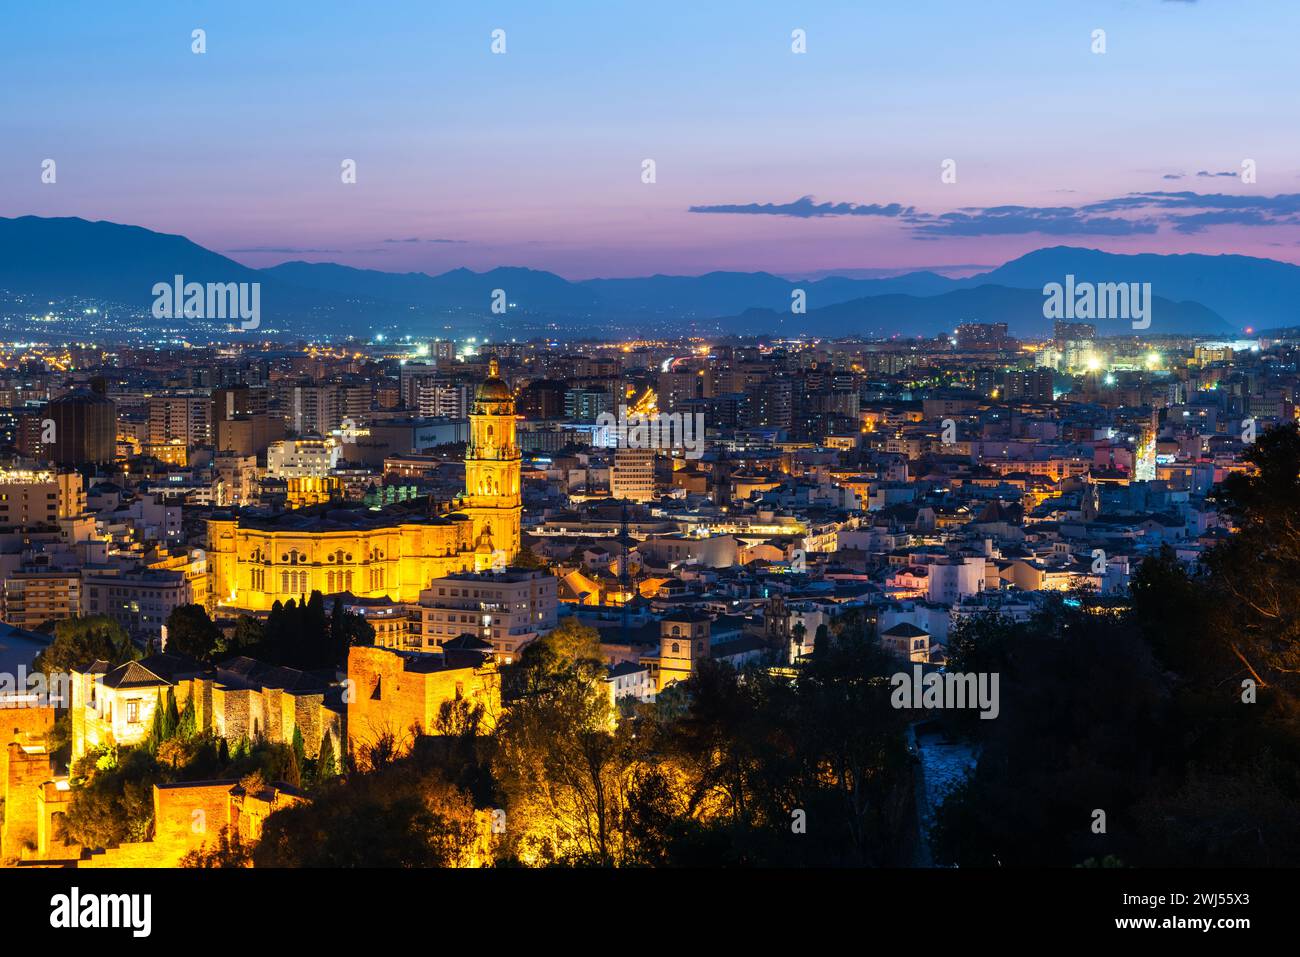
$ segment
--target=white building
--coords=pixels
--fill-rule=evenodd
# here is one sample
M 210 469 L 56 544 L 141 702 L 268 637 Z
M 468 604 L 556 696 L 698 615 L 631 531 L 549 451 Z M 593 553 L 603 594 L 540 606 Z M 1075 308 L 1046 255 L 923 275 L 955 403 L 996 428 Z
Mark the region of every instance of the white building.
M 626 661 L 610 667 L 604 680 L 610 695 L 611 702 L 615 704 L 624 699 L 632 699 L 639 702 L 652 702 L 655 698 L 655 686 L 649 666 L 634 662 Z
M 927 596 L 928 601 L 951 605 L 956 603 L 964 597 L 976 594 L 984 589 L 986 577 L 986 559 L 980 556 L 968 556 L 963 558 L 943 559 L 925 566 L 929 572 Z
M 266 476 L 274 478 L 326 478 L 337 467 L 341 457 L 341 445 L 333 439 L 317 438 L 279 440 L 270 444 L 267 450 L 267 463 Z
M 613 466 L 610 471 L 610 493 L 612 498 L 641 502 L 652 501 L 655 497 L 655 450 L 649 449 L 620 448 L 615 451 Z

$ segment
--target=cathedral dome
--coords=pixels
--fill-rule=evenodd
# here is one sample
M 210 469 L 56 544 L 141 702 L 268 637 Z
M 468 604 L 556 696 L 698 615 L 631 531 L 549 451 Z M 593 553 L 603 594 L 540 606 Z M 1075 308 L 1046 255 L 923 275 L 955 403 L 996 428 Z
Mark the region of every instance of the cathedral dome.
M 513 395 L 504 380 L 500 378 L 498 361 L 494 357 L 489 363 L 489 375 L 478 388 L 476 399 L 481 402 L 507 402 L 513 400 Z

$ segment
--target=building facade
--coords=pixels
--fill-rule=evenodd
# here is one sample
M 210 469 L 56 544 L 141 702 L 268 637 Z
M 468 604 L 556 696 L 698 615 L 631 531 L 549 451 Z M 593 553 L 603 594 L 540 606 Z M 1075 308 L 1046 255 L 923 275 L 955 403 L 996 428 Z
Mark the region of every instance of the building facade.
M 509 571 L 504 573 L 465 573 L 434 580 L 420 595 L 422 633 L 421 650 L 434 651 L 446 642 L 465 634 L 470 634 L 490 644 L 498 662 L 510 664 L 525 645 L 557 625 L 558 579 L 544 571 Z
M 256 515 L 236 514 L 209 519 L 207 547 L 211 588 L 208 605 L 266 612 L 276 601 L 301 600 L 317 590 L 326 595 L 347 592 L 364 599 L 386 597 L 398 602 L 416 602 L 431 580 L 466 571 L 504 568 L 519 552 L 521 518 L 521 475 L 513 396 L 492 363 L 491 374 L 478 390 L 466 459 L 467 495 L 458 503 L 436 511 L 401 504 L 378 510 L 316 508 Z

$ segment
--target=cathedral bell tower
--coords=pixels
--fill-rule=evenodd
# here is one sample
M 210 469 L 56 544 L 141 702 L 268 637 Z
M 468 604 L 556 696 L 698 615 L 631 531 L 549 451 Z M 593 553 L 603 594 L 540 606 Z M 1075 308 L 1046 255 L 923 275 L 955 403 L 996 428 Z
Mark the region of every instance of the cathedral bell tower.
M 489 364 L 489 376 L 478 388 L 470 417 L 470 438 L 466 454 L 466 501 L 462 513 L 472 519 L 476 546 L 475 567 L 479 570 L 486 570 L 513 562 L 520 549 L 521 523 L 521 458 L 516 439 L 517 424 L 514 397 L 506 383 L 500 378 L 498 361 L 494 357 Z

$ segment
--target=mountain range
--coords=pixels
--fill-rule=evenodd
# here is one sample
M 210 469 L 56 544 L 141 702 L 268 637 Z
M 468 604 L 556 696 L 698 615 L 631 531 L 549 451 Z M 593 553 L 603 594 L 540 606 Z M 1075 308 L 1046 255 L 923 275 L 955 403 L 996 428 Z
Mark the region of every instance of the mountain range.
M 807 334 L 853 336 L 934 336 L 962 322 L 1007 322 L 1014 335 L 1050 335 L 1052 322 L 1043 315 L 1043 285 L 1055 282 L 1150 282 L 1154 301 L 1150 334 L 1189 333 L 1223 335 L 1300 323 L 1300 265 L 1237 255 L 1123 255 L 1067 246 L 1041 248 L 981 274 L 955 279 L 924 271 L 884 278 L 829 276 L 803 281 L 762 272 L 712 272 L 697 276 L 654 276 L 571 281 L 549 272 L 505 266 L 478 273 L 462 268 L 440 274 L 384 272 L 329 263 L 290 262 L 255 270 L 179 236 L 111 222 L 25 216 L 0 219 L 0 289 L 18 297 L 100 300 L 148 313 L 155 284 L 182 274 L 187 282 L 261 282 L 261 309 L 278 328 L 297 332 L 367 335 L 380 328 L 425 337 L 435 325 L 439 335 L 500 334 L 547 328 L 573 334 L 612 334 L 645 329 L 648 322 L 673 331 L 719 334 Z M 1130 335 L 1129 322 L 1098 319 L 1098 334 Z M 491 312 L 493 290 L 504 290 L 509 306 L 504 317 Z M 807 314 L 791 314 L 793 291 L 806 295 Z

